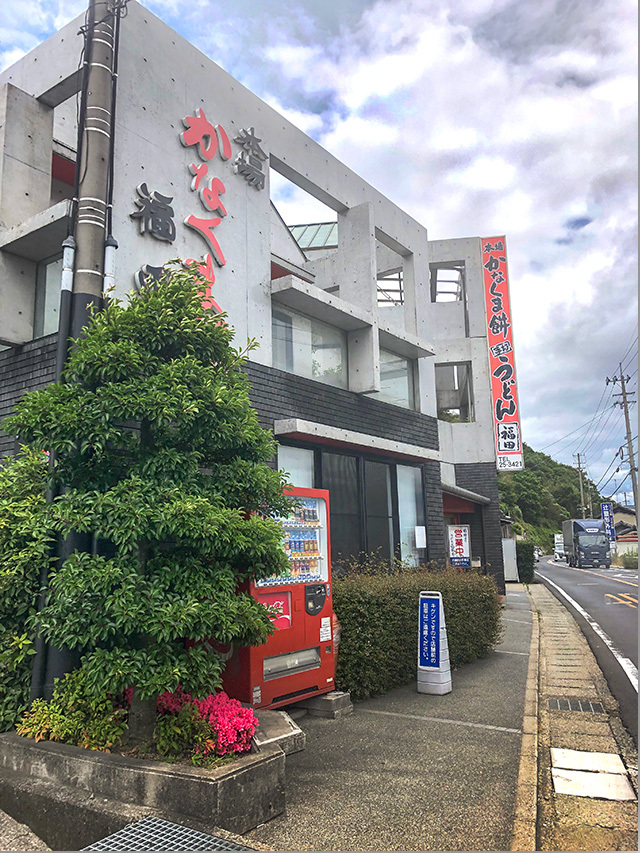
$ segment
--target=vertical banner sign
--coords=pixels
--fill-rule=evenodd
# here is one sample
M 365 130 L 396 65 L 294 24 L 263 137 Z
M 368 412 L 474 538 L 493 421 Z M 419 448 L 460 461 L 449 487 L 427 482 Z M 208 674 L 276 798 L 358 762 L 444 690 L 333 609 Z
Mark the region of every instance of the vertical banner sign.
M 426 595 L 420 595 L 420 633 L 419 656 L 419 667 L 439 668 L 440 663 L 440 622 L 439 601 L 438 597 L 430 597 Z
M 615 543 L 616 539 L 615 526 L 613 512 L 613 506 L 611 502 L 603 502 L 601 505 L 601 516 L 605 525 L 610 543 Z
M 470 568 L 471 564 L 470 529 L 469 525 L 448 525 L 449 554 L 449 562 L 452 567 Z
M 419 620 L 417 676 L 417 692 L 440 695 L 451 692 L 452 687 L 450 662 L 442 597 L 440 592 L 421 591 L 419 597 Z
M 482 238 L 482 257 L 489 356 L 497 465 L 497 470 L 522 470 L 524 466 L 521 437 L 511 318 L 505 237 Z

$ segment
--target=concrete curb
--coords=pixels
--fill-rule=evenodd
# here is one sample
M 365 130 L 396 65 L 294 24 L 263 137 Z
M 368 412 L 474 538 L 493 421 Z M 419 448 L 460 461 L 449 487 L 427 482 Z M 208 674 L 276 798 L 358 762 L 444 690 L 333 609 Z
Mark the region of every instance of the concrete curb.
M 522 734 L 522 742 L 519 771 L 516 792 L 516 805 L 511 847 L 511 851 L 536 851 L 537 795 L 538 757 L 538 740 L 539 660 L 540 629 L 538 613 L 529 589 L 526 587 L 532 614 L 532 631 L 526 687 Z
M 257 752 L 242 756 L 231 764 L 210 770 L 186 765 L 175 765 L 81 749 L 74 746 L 46 741 L 37 742 L 9 732 L 0 735 L 0 807 L 12 817 L 25 823 L 48 845 L 56 850 L 76 850 L 87 846 L 146 816 L 157 816 L 181 825 L 200 824 L 219 827 L 238 836 L 285 811 L 285 754 L 277 744 L 266 744 Z

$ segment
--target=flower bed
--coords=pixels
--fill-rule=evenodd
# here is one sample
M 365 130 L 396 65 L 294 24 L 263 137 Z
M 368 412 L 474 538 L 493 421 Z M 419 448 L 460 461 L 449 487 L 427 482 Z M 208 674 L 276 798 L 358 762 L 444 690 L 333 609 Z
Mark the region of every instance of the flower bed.
M 126 733 L 131 691 L 127 690 L 119 696 L 93 697 L 87 689 L 82 670 L 76 670 L 57 683 L 52 701 L 36 700 L 17 727 L 18 734 L 40 741 L 47 740 L 108 752 L 115 751 L 126 755 L 177 762 L 188 761 L 197 766 L 214 767 L 251 749 L 251 739 L 259 722 L 252 711 L 221 692 L 198 699 L 179 688 L 174 692 L 167 691 L 158 698 L 154 743 L 122 748 L 122 742 Z

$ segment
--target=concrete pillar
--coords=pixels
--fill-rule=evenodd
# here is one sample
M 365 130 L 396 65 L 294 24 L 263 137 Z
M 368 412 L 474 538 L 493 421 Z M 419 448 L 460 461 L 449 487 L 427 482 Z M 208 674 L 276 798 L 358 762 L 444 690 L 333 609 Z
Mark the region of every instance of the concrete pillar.
M 404 317 L 406 330 L 428 341 L 428 319 L 430 307 L 430 289 L 428 245 L 426 239 L 422 250 L 403 256 Z
M 19 224 L 50 206 L 52 157 L 53 110 L 8 82 L 0 88 L 0 225 L 9 228 Z
M 338 280 L 340 297 L 368 311 L 375 311 L 377 304 L 377 286 L 376 277 L 377 273 L 375 235 L 373 208 L 370 203 L 364 203 L 338 214 Z

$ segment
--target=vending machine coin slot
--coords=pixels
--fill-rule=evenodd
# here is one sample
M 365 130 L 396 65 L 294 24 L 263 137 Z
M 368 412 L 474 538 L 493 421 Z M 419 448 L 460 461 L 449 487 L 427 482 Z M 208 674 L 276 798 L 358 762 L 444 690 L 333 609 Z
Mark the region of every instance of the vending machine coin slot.
M 317 615 L 323 609 L 327 596 L 326 589 L 324 584 L 305 585 L 305 606 L 306 612 L 310 615 Z

